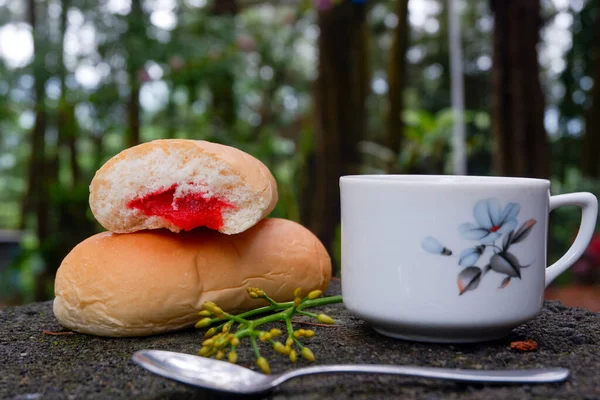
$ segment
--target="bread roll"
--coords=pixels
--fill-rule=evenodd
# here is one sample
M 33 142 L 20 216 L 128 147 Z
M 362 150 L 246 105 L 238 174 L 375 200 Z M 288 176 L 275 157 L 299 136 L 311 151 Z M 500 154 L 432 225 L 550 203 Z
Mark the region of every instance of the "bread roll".
M 274 178 L 266 166 L 256 158 L 236 148 L 204 141 L 168 139 L 149 142 L 126 149 L 109 160 L 97 172 L 91 183 L 89 202 L 94 216 L 105 229 L 118 233 L 128 233 L 140 230 L 166 228 L 174 232 L 204 226 L 228 234 L 243 232 L 269 214 L 274 208 L 278 199 L 277 186 Z
M 260 287 L 277 301 L 291 301 L 295 287 L 301 287 L 305 293 L 315 289 L 326 290 L 331 278 L 331 260 L 323 245 L 309 230 L 294 222 L 281 219 L 265 219 L 241 234 L 228 236 L 204 228 L 177 234 L 166 230 L 144 231 L 128 234 L 102 233 L 92 236 L 78 245 L 66 256 L 57 272 L 55 286 L 54 314 L 63 326 L 82 333 L 105 336 L 142 336 L 171 331 L 190 326 L 200 319 L 197 313 L 205 301 L 214 301 L 227 312 L 239 312 L 263 305 L 264 300 L 251 300 L 246 291 L 246 287 Z

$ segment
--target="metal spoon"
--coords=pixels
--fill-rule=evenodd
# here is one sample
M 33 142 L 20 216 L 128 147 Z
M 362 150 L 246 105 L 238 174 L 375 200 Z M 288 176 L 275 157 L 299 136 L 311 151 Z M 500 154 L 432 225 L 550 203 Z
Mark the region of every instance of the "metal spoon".
M 324 365 L 295 369 L 282 374 L 265 375 L 241 366 L 218 360 L 181 353 L 157 350 L 142 350 L 135 353 L 132 358 L 135 363 L 159 375 L 184 383 L 208 389 L 235 394 L 255 394 L 267 392 L 289 379 L 307 375 L 330 373 L 369 373 L 401 375 L 469 382 L 502 383 L 541 383 L 558 382 L 566 380 L 569 375 L 569 370 L 561 368 L 554 368 L 519 370 L 469 370 L 423 367 L 384 365 Z

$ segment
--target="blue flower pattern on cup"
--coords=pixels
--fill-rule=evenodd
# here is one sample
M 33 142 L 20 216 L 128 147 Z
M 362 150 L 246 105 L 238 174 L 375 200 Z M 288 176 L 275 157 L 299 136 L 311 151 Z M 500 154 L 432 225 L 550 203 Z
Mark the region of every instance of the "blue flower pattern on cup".
M 444 246 L 436 239 L 432 237 L 426 237 L 422 242 L 422 247 L 427 251 L 433 254 L 452 255 L 452 251 L 451 251 Z
M 511 246 L 521 242 L 526 239 L 536 223 L 534 219 L 527 220 L 515 231 L 518 224 L 517 217 L 520 211 L 520 204 L 510 202 L 502 209 L 499 199 L 494 198 L 477 201 L 473 211 L 475 223 L 470 222 L 461 224 L 458 229 L 462 239 L 478 241 L 479 244 L 462 251 L 458 257 L 458 265 L 465 268 L 458 274 L 457 283 L 460 295 L 477 288 L 481 280 L 490 270 L 506 276 L 498 288 L 505 288 L 513 278 L 521 279 L 521 269 L 528 267 L 530 265 L 522 265 L 514 254 L 509 251 Z M 429 253 L 446 256 L 452 256 L 453 252 L 435 238 L 428 236 L 421 243 L 423 249 Z M 492 253 L 483 267 L 475 265 L 489 249 Z M 497 245 L 496 241 L 502 238 L 502 242 Z
M 462 237 L 466 239 L 478 240 L 485 244 L 491 244 L 502 235 L 511 231 L 516 227 L 517 223 L 516 217 L 520 210 L 520 205 L 514 203 L 510 203 L 502 210 L 498 199 L 486 199 L 478 202 L 474 208 L 474 216 L 477 224 L 469 223 L 460 224 L 459 229 Z
M 475 264 L 479 259 L 485 250 L 486 246 L 480 245 L 474 248 L 467 248 L 460 254 L 459 259 L 459 266 L 470 266 Z

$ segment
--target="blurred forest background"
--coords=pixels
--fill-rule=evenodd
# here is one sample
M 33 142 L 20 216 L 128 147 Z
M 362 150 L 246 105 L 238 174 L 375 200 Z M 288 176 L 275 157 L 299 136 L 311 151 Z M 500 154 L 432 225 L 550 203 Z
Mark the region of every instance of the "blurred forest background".
M 454 173 L 452 138 L 457 116 L 465 122 L 467 174 L 543 177 L 553 180 L 553 194 L 583 190 L 600 194 L 600 6 L 597 0 L 231 0 L 0 0 L 0 305 L 52 299 L 52 279 L 62 259 L 79 241 L 101 230 L 88 209 L 88 185 L 96 170 L 109 158 L 128 146 L 158 138 L 204 139 L 235 146 L 256 156 L 270 167 L 279 185 L 280 201 L 273 215 L 299 221 L 320 236 L 339 266 L 339 175 L 354 173 Z M 449 4 L 454 4 L 460 17 L 465 113 L 452 113 L 449 35 Z M 600 239 L 594 239 L 584 258 L 555 284 L 599 291 Z M 577 233 L 580 211 L 566 208 L 551 213 L 549 263 L 564 253 Z

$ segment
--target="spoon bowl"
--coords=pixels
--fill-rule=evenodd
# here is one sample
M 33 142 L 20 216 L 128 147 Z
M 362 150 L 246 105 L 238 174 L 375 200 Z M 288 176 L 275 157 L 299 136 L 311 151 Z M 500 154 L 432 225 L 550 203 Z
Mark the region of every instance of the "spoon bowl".
M 491 383 L 543 383 L 560 382 L 568 379 L 569 373 L 568 369 L 556 368 L 513 370 L 475 370 L 386 365 L 324 365 L 295 369 L 282 374 L 265 375 L 228 362 L 188 354 L 158 350 L 140 350 L 131 357 L 135 363 L 158 375 L 187 384 L 225 393 L 250 395 L 268 392 L 287 380 L 301 376 L 330 373 L 365 373 L 399 375 L 442 379 L 466 382 Z
M 180 382 L 207 389 L 236 394 L 250 394 L 268 391 L 271 387 L 272 376 L 255 372 L 247 368 L 227 362 L 188 354 L 157 350 L 142 350 L 135 353 L 132 358 L 135 363 L 154 373 Z

